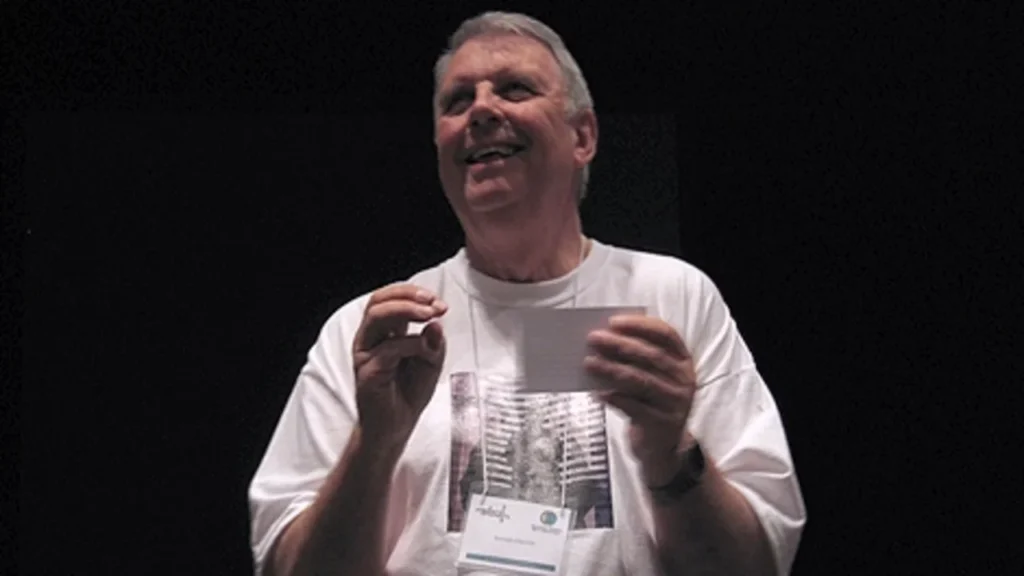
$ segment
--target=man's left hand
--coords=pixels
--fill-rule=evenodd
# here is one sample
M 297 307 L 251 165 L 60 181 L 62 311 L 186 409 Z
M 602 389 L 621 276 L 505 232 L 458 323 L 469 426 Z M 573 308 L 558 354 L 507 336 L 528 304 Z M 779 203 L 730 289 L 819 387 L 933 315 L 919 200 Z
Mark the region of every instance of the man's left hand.
M 611 318 L 608 327 L 590 332 L 588 342 L 594 352 L 584 360 L 584 367 L 606 386 L 597 395 L 606 403 L 620 410 L 630 418 L 629 435 L 632 449 L 639 460 L 648 485 L 659 486 L 669 483 L 681 466 L 679 452 L 696 387 L 696 378 L 692 359 L 682 339 L 675 329 L 661 319 L 638 315 L 624 315 Z

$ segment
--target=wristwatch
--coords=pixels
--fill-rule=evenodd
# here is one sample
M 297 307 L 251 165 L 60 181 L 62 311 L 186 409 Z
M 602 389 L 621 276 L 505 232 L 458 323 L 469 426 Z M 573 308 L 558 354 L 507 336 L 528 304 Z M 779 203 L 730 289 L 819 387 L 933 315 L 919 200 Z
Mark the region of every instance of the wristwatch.
M 658 503 L 669 503 L 677 501 L 688 492 L 700 484 L 706 467 L 705 458 L 699 443 L 695 441 L 682 453 L 682 464 L 675 477 L 666 484 L 658 487 L 648 487 L 654 501 Z

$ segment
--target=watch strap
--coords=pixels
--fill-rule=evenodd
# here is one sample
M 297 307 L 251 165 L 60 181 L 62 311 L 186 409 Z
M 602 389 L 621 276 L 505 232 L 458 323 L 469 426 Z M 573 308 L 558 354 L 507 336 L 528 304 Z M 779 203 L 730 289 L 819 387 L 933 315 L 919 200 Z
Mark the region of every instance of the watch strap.
M 705 457 L 699 443 L 694 442 L 683 454 L 681 467 L 675 476 L 667 484 L 657 487 L 649 487 L 649 491 L 654 499 L 659 502 L 674 502 L 700 484 L 706 467 Z

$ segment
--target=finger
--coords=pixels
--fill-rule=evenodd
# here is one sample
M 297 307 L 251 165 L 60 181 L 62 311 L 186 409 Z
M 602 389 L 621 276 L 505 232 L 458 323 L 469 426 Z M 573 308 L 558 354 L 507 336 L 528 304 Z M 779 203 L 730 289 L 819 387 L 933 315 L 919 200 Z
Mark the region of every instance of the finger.
M 648 424 L 657 424 L 665 422 L 670 419 L 670 415 L 657 407 L 640 401 L 634 398 L 620 394 L 611 392 L 598 393 L 598 398 L 605 403 L 623 412 L 633 423 Z
M 364 314 L 374 310 L 380 305 L 391 302 L 408 301 L 435 308 L 439 314 L 445 313 L 448 308 L 447 304 L 431 291 L 409 283 L 397 283 L 385 287 L 373 293 L 368 300 Z M 397 322 L 385 327 L 389 334 L 405 335 L 408 323 Z M 372 328 L 369 335 L 374 342 L 367 342 L 373 346 L 381 337 Z
M 446 310 L 447 306 L 440 298 L 430 291 L 412 284 L 402 283 L 397 283 L 385 287 L 373 293 L 370 297 L 367 306 L 368 308 L 378 304 L 393 300 L 409 300 L 421 303 L 427 305 L 437 305 L 442 307 Z
M 589 355 L 584 360 L 584 367 L 592 374 L 605 386 L 606 390 L 630 397 L 654 406 L 671 406 L 677 399 L 678 393 L 672 385 L 664 380 L 659 376 L 632 365 L 626 364 L 596 355 Z
M 690 358 L 690 353 L 677 331 L 665 321 L 655 317 L 638 315 L 616 315 L 609 320 L 609 325 L 612 331 L 629 336 L 639 337 L 682 358 Z
M 601 355 L 613 360 L 617 360 L 627 364 L 633 364 L 644 368 L 648 368 L 668 378 L 675 378 L 680 370 L 680 359 L 664 349 L 638 337 L 629 336 L 609 330 L 595 330 L 588 335 L 587 340 L 592 349 Z
M 370 350 L 357 352 L 354 359 L 357 380 L 365 383 L 383 381 L 389 381 L 403 359 L 413 357 L 421 357 L 426 346 L 425 339 L 420 335 L 411 335 L 387 340 Z
M 363 320 L 354 342 L 355 349 L 362 350 L 372 349 L 390 336 L 405 336 L 410 322 L 426 322 L 441 316 L 446 312 L 447 308 L 436 304 L 430 305 L 415 301 L 402 299 L 390 299 L 368 306 L 365 311 Z

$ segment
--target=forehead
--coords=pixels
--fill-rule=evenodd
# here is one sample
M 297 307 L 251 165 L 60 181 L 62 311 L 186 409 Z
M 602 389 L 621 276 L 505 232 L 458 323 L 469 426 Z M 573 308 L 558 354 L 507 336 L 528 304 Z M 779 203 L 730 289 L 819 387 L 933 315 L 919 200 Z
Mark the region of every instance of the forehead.
M 561 74 L 554 56 L 544 44 L 532 38 L 513 34 L 484 35 L 471 39 L 462 45 L 453 55 L 442 83 L 445 86 L 474 82 L 501 73 L 520 73 L 529 75 L 552 84 L 560 82 Z

